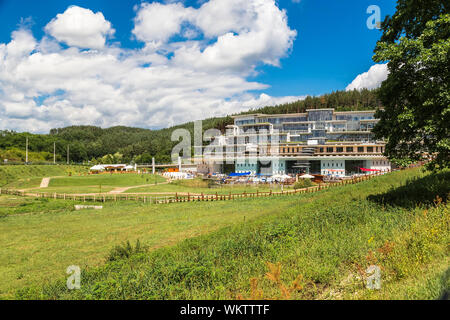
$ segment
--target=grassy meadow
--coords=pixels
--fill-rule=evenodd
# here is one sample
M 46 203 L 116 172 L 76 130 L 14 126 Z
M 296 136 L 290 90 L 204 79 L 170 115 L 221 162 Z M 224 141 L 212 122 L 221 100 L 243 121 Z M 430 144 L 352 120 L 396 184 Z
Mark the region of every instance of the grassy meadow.
M 31 201 L 0 197 L 2 203 L 9 203 L 0 222 L 0 274 L 2 278 L 0 293 L 3 298 L 44 299 L 357 299 L 438 299 L 449 286 L 449 218 L 447 201 L 450 190 L 450 171 L 431 174 L 415 168 L 378 177 L 372 180 L 313 193 L 270 198 L 252 198 L 221 202 L 177 203 L 166 205 L 147 205 L 136 203 L 110 203 L 101 211 L 72 211 L 71 205 L 54 200 L 36 204 Z M 374 264 L 381 268 L 382 290 L 369 290 L 364 287 L 365 268 Z M 81 290 L 67 291 L 65 269 L 70 265 L 79 265 L 82 269 Z M 138 238 L 142 246 L 134 248 Z
M 165 178 L 159 175 L 126 173 L 122 174 L 117 173 L 113 174 L 101 174 L 82 176 L 61 177 L 51 178 L 48 188 L 41 189 L 40 192 L 57 193 L 103 193 L 111 191 L 116 188 L 136 186 L 143 185 L 166 182 Z
M 41 181 L 43 177 L 60 176 L 64 176 L 80 174 L 84 174 L 88 172 L 88 167 L 83 166 L 63 165 L 6 165 L 8 166 L 0 165 L 0 187 L 17 188 L 28 188 L 39 187 Z
M 170 184 L 166 184 L 142 187 L 132 188 L 125 191 L 128 193 L 153 193 L 160 192 L 183 193 L 191 193 L 218 194 L 220 195 L 232 193 L 238 193 L 249 192 L 253 193 L 258 191 L 263 192 L 272 190 L 270 189 L 279 191 L 281 187 L 280 185 L 260 185 L 250 184 L 246 185 L 242 184 L 232 185 L 218 185 L 210 184 L 207 180 L 197 179 L 190 180 L 173 180 Z
M 104 174 L 97 174 L 85 176 L 76 176 L 60 178 L 55 178 L 50 181 L 49 187 L 61 187 L 84 186 L 93 186 L 104 185 L 118 187 L 125 187 L 138 185 L 142 185 L 165 182 L 167 180 L 160 175 L 142 174 L 126 173 L 122 174 L 116 173 L 113 174 L 109 173 Z
M 105 203 L 103 210 L 93 210 L 73 211 L 75 202 L 50 199 L 38 199 L 9 196 L 0 196 L 0 280 L 0 298 L 12 297 L 17 290 L 25 286 L 38 285 L 64 276 L 68 265 L 90 266 L 101 265 L 105 262 L 105 257 L 114 245 L 119 245 L 127 240 L 134 241 L 138 239 L 153 249 L 171 245 L 188 238 L 211 232 L 222 227 L 249 221 L 259 216 L 276 213 L 280 210 L 285 210 L 295 204 L 296 199 L 277 200 L 277 206 L 268 199 L 255 203 L 247 202 L 239 204 L 245 214 L 236 210 L 236 203 L 230 201 L 214 203 L 205 202 L 170 205 L 151 205 L 131 202 Z

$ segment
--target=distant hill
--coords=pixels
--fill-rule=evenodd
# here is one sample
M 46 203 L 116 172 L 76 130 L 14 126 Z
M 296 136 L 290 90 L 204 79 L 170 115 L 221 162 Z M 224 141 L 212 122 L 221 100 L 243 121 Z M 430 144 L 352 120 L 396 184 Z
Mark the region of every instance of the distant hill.
M 150 162 L 153 155 L 159 163 L 170 161 L 170 153 L 174 145 L 179 142 L 171 142 L 171 132 L 177 128 L 187 128 L 193 137 L 193 121 L 176 126 L 157 130 L 120 126 L 105 128 L 93 126 L 73 126 L 51 129 L 49 134 L 39 134 L 21 133 L 5 130 L 0 132 L 0 158 L 12 161 L 25 161 L 25 139 L 29 137 L 29 161 L 38 162 L 53 161 L 53 144 L 56 143 L 57 161 L 66 161 L 66 147 L 70 145 L 70 160 L 76 162 L 91 160 L 95 162 L 122 162 L 127 163 L 131 161 L 142 162 Z M 305 109 L 334 108 L 338 111 L 363 110 L 375 109 L 382 106 L 376 95 L 376 90 L 337 91 L 317 97 L 308 96 L 306 99 L 276 106 L 269 106 L 245 111 L 238 114 L 262 113 L 271 114 L 296 113 L 305 112 Z M 224 131 L 226 125 L 232 124 L 233 120 L 230 116 L 205 119 L 202 123 L 204 131 L 213 128 Z

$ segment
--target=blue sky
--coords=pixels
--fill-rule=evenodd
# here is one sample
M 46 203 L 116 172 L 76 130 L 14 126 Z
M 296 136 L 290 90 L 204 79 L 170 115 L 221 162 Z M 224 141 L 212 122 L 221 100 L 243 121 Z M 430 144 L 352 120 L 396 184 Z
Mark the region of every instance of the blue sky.
M 242 107 L 223 107 L 223 111 L 228 113 L 262 104 L 288 101 L 306 95 L 316 95 L 344 89 L 358 76 L 368 71 L 374 64 L 371 59 L 374 47 L 381 34 L 379 30 L 367 28 L 366 23 L 369 16 L 365 10 L 371 5 L 379 5 L 382 17 L 395 12 L 395 0 L 347 0 L 343 1 L 325 0 L 279 0 L 269 11 L 278 19 L 285 13 L 287 21 L 274 36 L 286 34 L 286 41 L 278 43 L 273 39 L 266 40 L 270 30 L 260 34 L 263 41 L 269 41 L 260 51 L 250 52 L 247 56 L 235 57 L 225 50 L 224 57 L 229 60 L 243 58 L 235 64 L 216 66 L 211 62 L 208 68 L 201 71 L 211 75 L 226 75 L 227 79 L 224 83 L 241 82 L 242 90 L 224 90 L 223 95 L 212 94 L 203 102 L 210 105 L 207 109 L 193 113 L 207 116 L 221 114 L 215 107 L 233 100 Z M 208 26 L 205 21 L 192 23 L 194 18 L 181 18 L 181 31 L 188 30 L 198 33 L 188 39 L 179 33 L 172 33 L 156 46 L 153 37 L 165 37 L 157 31 L 147 32 L 145 28 L 153 28 L 149 19 L 154 16 L 145 16 L 144 11 L 155 7 L 142 5 L 142 1 L 110 0 L 73 1 L 59 0 L 0 0 L 0 46 L 11 42 L 14 31 L 25 30 L 33 37 L 36 44 L 23 60 L 24 66 L 29 66 L 30 56 L 41 50 L 42 54 L 59 54 L 66 59 L 72 46 L 77 48 L 78 54 L 95 49 L 102 50 L 102 58 L 111 53 L 113 48 L 120 49 L 122 53 L 115 53 L 118 59 L 128 52 L 136 53 L 143 49 L 150 57 L 150 47 L 163 58 L 169 59 L 164 68 L 175 65 L 170 59 L 178 52 L 172 46 L 182 43 L 186 48 L 192 44 L 187 39 L 200 42 L 200 52 L 217 41 L 224 34 L 231 32 L 230 37 L 242 35 L 253 27 L 257 30 L 262 26 L 243 26 L 239 30 L 229 27 L 207 37 L 208 28 L 213 28 L 228 18 L 219 14 Z M 80 101 L 68 88 L 55 86 L 50 88 L 37 83 L 17 92 L 16 88 L 8 96 L 8 83 L 0 77 L 0 124 L 20 130 L 45 131 L 50 126 L 77 124 L 84 122 L 106 126 L 121 123 L 105 120 L 107 112 L 93 103 Z M 97 34 L 106 39 L 105 45 L 93 48 L 79 42 L 81 38 L 71 39 L 74 30 L 65 31 L 63 23 L 45 28 L 59 14 L 63 14 L 71 5 L 91 10 L 92 14 L 100 12 L 113 30 Z M 177 110 L 175 106 L 179 104 L 174 96 L 170 103 L 145 97 L 128 108 L 141 111 L 145 100 L 156 106 L 149 109 L 153 118 L 145 121 L 133 119 L 124 115 L 122 119 L 123 124 L 155 128 L 182 122 L 186 117 L 164 116 L 164 110 Z M 178 1 L 161 1 L 163 6 L 171 7 L 168 18 L 183 11 L 182 15 L 198 16 L 199 8 L 209 1 L 180 1 L 178 7 L 170 5 Z M 189 110 L 196 102 L 201 103 L 200 94 L 210 89 L 202 85 L 191 89 L 197 92 L 191 103 L 181 107 Z M 67 118 L 61 117 L 44 121 L 55 110 L 71 110 Z M 106 84 L 112 88 L 121 88 L 121 93 L 130 79 Z M 135 19 L 141 11 L 143 15 L 140 31 L 133 31 L 137 23 Z M 196 59 L 188 56 L 183 65 L 183 70 L 196 63 Z M 90 116 L 84 118 L 71 115 L 77 108 Z M 149 59 L 139 66 L 156 66 L 156 60 Z M 52 46 L 53 50 L 42 49 L 43 38 Z M 241 62 L 253 66 L 243 70 Z M 359 81 L 356 87 L 364 86 L 364 81 Z M 26 39 L 26 34 L 21 37 L 16 33 L 17 39 Z M 21 112 L 11 111 L 19 105 Z M 248 48 L 256 47 L 261 44 L 256 42 Z M 13 97 L 24 95 L 22 100 Z M 269 4 L 272 0 L 260 0 Z M 41 77 L 46 77 L 45 73 L 40 72 Z M 176 96 L 185 98 L 184 93 Z M 31 99 L 37 105 L 30 105 Z M 11 125 L 12 118 L 17 125 Z M 236 4 L 232 10 L 240 8 Z M 193 72 L 200 70 L 196 66 Z M 164 91 L 165 87 L 157 88 Z M 261 93 L 265 98 L 261 100 Z

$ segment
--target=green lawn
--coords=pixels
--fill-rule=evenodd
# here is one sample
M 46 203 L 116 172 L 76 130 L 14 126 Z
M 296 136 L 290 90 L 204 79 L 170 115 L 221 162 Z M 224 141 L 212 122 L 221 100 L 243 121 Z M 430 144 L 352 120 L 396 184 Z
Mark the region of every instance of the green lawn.
M 106 255 L 112 247 L 126 240 L 134 241 L 139 239 L 154 248 L 170 245 L 187 238 L 196 236 L 227 226 L 248 221 L 258 216 L 274 213 L 287 208 L 295 203 L 295 199 L 276 200 L 268 199 L 256 202 L 241 202 L 239 206 L 242 211 L 236 209 L 236 202 L 203 203 L 190 203 L 171 205 L 147 205 L 123 202 L 118 204 L 106 203 L 104 209 L 99 211 L 88 210 L 82 211 L 73 211 L 73 203 L 60 200 L 34 199 L 6 196 L 0 196 L 0 205 L 9 204 L 0 209 L 0 214 L 7 215 L 0 220 L 0 297 L 10 297 L 17 289 L 27 285 L 40 284 L 47 280 L 53 281 L 63 276 L 68 265 L 92 266 L 103 263 Z
M 36 188 L 40 186 L 43 177 L 35 177 L 31 178 L 24 178 L 7 184 L 6 187 L 8 188 L 17 189 L 21 189 Z
M 437 299 L 448 286 L 450 227 L 450 219 L 446 200 L 450 191 L 450 171 L 432 174 L 413 169 L 381 176 L 372 180 L 311 194 L 278 198 L 244 200 L 232 203 L 238 212 L 250 212 L 243 205 L 265 203 L 264 208 L 280 208 L 250 221 L 223 228 L 205 235 L 183 241 L 177 245 L 112 261 L 98 268 L 82 271 L 86 280 L 79 291 L 67 291 L 63 278 L 45 287 L 37 287 L 22 291 L 20 297 L 27 298 L 42 294 L 47 299 L 195 299 L 275 298 L 308 299 L 396 299 L 400 298 Z M 360 276 L 369 265 L 378 265 L 382 271 L 382 290 L 368 290 Z M 279 280 L 275 283 L 264 276 L 269 270 L 268 262 L 273 264 L 271 274 Z M 286 295 L 280 290 L 281 286 L 294 288 Z M 287 207 L 281 206 L 293 200 Z M 280 274 L 276 269 L 279 262 Z
M 35 215 L 45 213 L 52 213 L 57 212 L 63 210 L 71 210 L 73 207 L 73 203 L 69 202 L 61 201 L 50 201 L 46 199 L 28 197 L 8 196 L 0 196 L 0 217 L 3 217 L 7 215 L 18 215 L 22 214 Z
M 174 184 L 170 182 L 170 184 L 159 185 L 144 187 L 127 189 L 126 193 L 150 193 L 161 192 L 184 193 L 193 193 L 216 194 L 216 193 L 220 195 L 232 193 L 238 193 L 249 192 L 247 193 L 266 192 L 271 190 L 276 191 L 280 191 L 282 187 L 278 186 L 274 186 L 272 189 L 269 185 L 261 185 L 257 186 L 251 185 L 240 185 L 230 186 L 226 185 L 222 186 L 212 187 L 211 188 L 207 187 L 202 188 L 200 187 L 187 187 Z M 287 190 L 286 186 L 284 189 Z
M 81 175 L 61 177 L 55 177 L 50 179 L 49 187 L 45 188 L 36 189 L 35 192 L 44 193 L 76 194 L 85 193 L 103 193 L 111 191 L 116 188 L 152 184 L 156 182 L 162 183 L 167 180 L 163 177 L 158 175 L 144 174 L 100 174 L 96 175 Z M 34 188 L 39 187 L 42 178 L 32 178 L 34 179 L 22 180 L 15 183 L 10 183 L 7 187 L 19 189 Z
M 256 185 L 252 184 L 220 185 L 208 184 L 208 182 L 200 179 L 194 179 L 192 180 L 178 180 L 174 181 L 169 184 L 165 184 L 136 188 L 132 188 L 126 191 L 128 193 L 151 193 L 160 192 L 183 193 L 191 193 L 218 194 L 220 195 L 232 193 L 242 193 L 246 192 L 250 193 L 263 192 L 267 192 L 271 190 L 276 191 L 281 191 L 281 185 Z M 289 188 L 285 186 L 284 189 L 286 190 Z
M 102 174 L 83 176 L 76 176 L 60 178 L 55 178 L 51 179 L 49 187 L 61 187 L 84 186 L 97 186 L 102 185 L 106 186 L 123 187 L 152 184 L 156 182 L 160 183 L 166 181 L 166 179 L 158 175 L 144 174 L 117 174 Z
M 34 187 L 39 187 L 42 177 L 61 176 L 67 176 L 70 174 L 84 174 L 88 172 L 88 167 L 83 166 L 61 165 L 0 165 L 0 187 L 7 187 L 14 188 L 25 187 L 29 188 Z
M 0 221 L 0 292 L 2 298 L 87 299 L 217 299 L 254 298 L 331 299 L 394 299 L 403 298 L 426 299 L 438 298 L 448 286 L 450 223 L 447 200 L 450 189 L 450 171 L 432 174 L 413 169 L 393 173 L 353 185 L 342 186 L 314 193 L 267 198 L 250 198 L 232 201 L 213 202 L 177 203 L 166 205 L 147 205 L 132 202 L 106 203 L 103 210 L 72 211 L 69 203 L 53 200 L 37 202 L 8 196 L 0 202 L 9 204 Z M 112 248 L 127 240 L 134 244 L 138 238 L 150 251 L 133 254 L 128 258 L 116 258 L 108 263 L 107 258 Z M 380 266 L 382 273 L 382 289 L 374 291 L 365 288 L 359 276 L 370 265 Z M 81 290 L 66 290 L 66 268 L 70 265 L 78 265 L 83 268 Z M 276 284 L 264 276 L 269 271 L 268 262 L 273 263 L 272 274 L 277 275 L 276 266 L 279 262 L 281 278 Z M 280 286 L 290 287 L 296 278 L 295 285 L 288 295 L 280 293 Z
M 101 193 L 106 193 L 111 191 L 117 187 L 105 185 L 93 185 L 91 186 L 68 186 L 54 187 L 42 188 L 29 191 L 31 192 L 42 193 L 46 193 L 53 194 L 51 193 L 66 194 L 78 194 Z

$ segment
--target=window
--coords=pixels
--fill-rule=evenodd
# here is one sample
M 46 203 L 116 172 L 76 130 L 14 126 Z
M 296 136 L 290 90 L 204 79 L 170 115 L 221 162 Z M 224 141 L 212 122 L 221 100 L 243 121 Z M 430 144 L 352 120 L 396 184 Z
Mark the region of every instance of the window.
M 340 153 L 343 152 L 343 147 L 337 147 L 336 150 L 336 152 Z
M 322 153 L 324 152 L 324 148 L 322 146 L 320 149 L 319 147 L 319 152 Z
M 327 153 L 332 153 L 333 151 L 333 147 L 327 147 L 326 150 Z
M 367 147 L 367 152 L 372 153 L 373 153 L 373 147 Z
M 346 152 L 353 152 L 353 147 L 346 147 Z
M 357 147 L 357 151 L 360 153 L 363 153 L 364 151 L 364 147 Z

